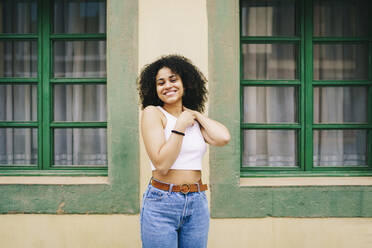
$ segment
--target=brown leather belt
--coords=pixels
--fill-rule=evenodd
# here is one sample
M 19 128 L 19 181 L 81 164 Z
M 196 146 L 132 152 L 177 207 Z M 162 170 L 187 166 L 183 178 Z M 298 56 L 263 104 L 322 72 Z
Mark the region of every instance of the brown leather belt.
M 203 185 L 201 180 L 198 181 L 200 182 L 193 184 L 189 184 L 173 185 L 172 190 L 172 192 L 180 192 L 184 194 L 186 194 L 190 192 L 198 192 L 198 183 L 200 192 L 205 191 L 208 189 L 208 185 L 204 184 Z M 151 181 L 151 185 L 161 190 L 168 191 L 169 191 L 170 185 L 170 184 L 160 182 L 156 180 L 152 179 Z

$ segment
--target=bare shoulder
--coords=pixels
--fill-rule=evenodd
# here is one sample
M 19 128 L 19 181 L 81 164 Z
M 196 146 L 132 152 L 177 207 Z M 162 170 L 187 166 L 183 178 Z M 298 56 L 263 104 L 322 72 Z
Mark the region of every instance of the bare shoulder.
M 159 117 L 164 114 L 155 106 L 151 105 L 150 105 L 145 108 L 144 107 L 143 114 L 143 115 L 154 116 L 159 116 Z
M 150 105 L 145 108 L 144 109 L 142 115 L 142 121 L 143 121 L 151 123 L 162 121 L 161 122 L 164 126 L 164 122 L 166 122 L 166 119 L 164 115 L 156 106 Z
M 146 107 L 143 109 L 144 114 L 145 113 L 150 113 L 157 112 L 159 111 L 156 106 L 150 105 Z

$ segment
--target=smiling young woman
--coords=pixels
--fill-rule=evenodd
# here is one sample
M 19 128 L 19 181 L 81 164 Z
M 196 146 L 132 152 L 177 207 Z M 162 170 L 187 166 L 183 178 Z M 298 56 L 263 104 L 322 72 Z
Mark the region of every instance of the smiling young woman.
M 184 57 L 176 55 L 163 56 L 156 61 L 144 67 L 139 77 L 139 92 L 143 110 L 141 122 L 141 130 L 146 150 L 151 162 L 152 178 L 144 195 L 141 213 L 141 235 L 143 247 L 200 247 L 206 247 L 207 243 L 209 224 L 209 214 L 207 201 L 205 193 L 207 186 L 201 182 L 202 158 L 206 150 L 206 143 L 218 146 L 226 145 L 230 139 L 230 134 L 224 125 L 207 117 L 202 114 L 206 97 L 206 79 L 197 67 Z
M 162 67 L 158 72 L 155 79 L 156 79 L 156 88 L 159 99 L 163 102 L 163 108 L 166 108 L 169 104 L 171 108 L 175 103 L 177 106 L 181 105 L 182 107 L 182 98 L 184 91 L 182 81 L 179 75 L 178 75 L 174 73 L 167 67 Z

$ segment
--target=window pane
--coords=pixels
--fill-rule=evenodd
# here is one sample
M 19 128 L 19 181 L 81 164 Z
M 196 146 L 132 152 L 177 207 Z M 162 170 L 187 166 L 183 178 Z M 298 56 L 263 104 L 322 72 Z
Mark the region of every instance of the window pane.
M 314 80 L 363 80 L 368 79 L 368 48 L 367 44 L 314 44 Z
M 0 166 L 18 165 L 22 166 L 29 165 L 37 165 L 38 142 L 37 137 L 37 128 L 0 128 Z
M 0 41 L 0 56 L 1 60 L 0 65 L 0 77 L 37 77 L 37 41 Z
M 313 162 L 314 166 L 348 166 L 367 165 L 367 130 L 314 130 L 313 135 L 313 144 L 314 146 L 313 151 L 314 155 Z
M 243 112 L 244 110 L 243 118 L 245 123 L 293 123 L 298 122 L 297 115 L 298 93 L 298 89 L 294 87 L 244 87 L 243 98 Z
M 0 85 L 0 121 L 37 121 L 37 85 Z
M 7 33 L 22 34 L 37 33 L 37 0 L 2 0 L 0 3 L 0 33 Z
M 54 76 L 60 78 L 85 78 L 102 77 L 106 77 L 106 41 L 59 41 L 54 43 Z
M 368 87 L 314 87 L 314 123 L 339 123 L 362 122 L 367 122 L 367 105 Z
M 106 1 L 102 0 L 55 0 L 54 3 L 54 24 L 53 22 L 54 33 L 106 33 Z
M 54 85 L 54 121 L 106 121 L 106 85 Z
M 243 75 L 244 79 L 294 79 L 298 78 L 297 72 L 298 50 L 297 46 L 293 44 L 242 44 L 243 70 Z
M 369 21 L 368 20 L 368 0 L 314 0 L 314 36 L 321 36 L 368 36 Z
M 242 36 L 292 36 L 296 35 L 296 11 L 295 0 L 268 0 L 260 1 L 254 0 L 256 1 L 243 1 L 242 4 L 241 14 Z
M 69 166 L 82 165 L 86 166 L 93 165 L 107 165 L 107 141 L 106 128 L 59 128 L 54 130 L 54 164 L 58 166 L 59 165 Z
M 244 130 L 243 133 L 244 137 L 243 152 L 243 167 L 251 167 L 260 166 L 271 167 L 280 166 L 293 167 L 298 165 L 297 154 L 297 132 L 293 130 Z

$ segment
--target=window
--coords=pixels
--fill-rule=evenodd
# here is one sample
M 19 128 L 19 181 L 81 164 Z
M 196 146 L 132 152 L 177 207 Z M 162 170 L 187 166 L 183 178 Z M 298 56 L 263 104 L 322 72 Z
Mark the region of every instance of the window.
M 47 170 L 51 171 L 70 170 L 84 170 L 101 174 L 107 174 L 107 146 L 106 87 L 106 0 L 56 0 L 52 1 L 24 0 L 5 0 L 0 3 L 1 20 L 0 25 L 0 170 Z
M 231 132 L 232 138 L 228 146 L 210 149 L 211 216 L 219 218 L 227 218 L 294 217 L 372 217 L 371 198 L 371 173 L 366 166 L 357 168 L 328 166 L 320 169 L 310 163 L 311 171 L 301 167 L 301 161 L 308 159 L 309 149 L 314 149 L 305 138 L 317 130 L 328 130 L 332 128 L 339 130 L 353 130 L 344 126 L 364 130 L 368 132 L 370 142 L 371 113 L 370 108 L 367 113 L 368 124 L 358 123 L 348 124 L 332 123 L 318 124 L 307 121 L 312 117 L 313 95 L 307 96 L 317 84 L 330 84 L 330 80 L 308 80 L 313 74 L 311 59 L 307 56 L 313 56 L 313 43 L 355 43 L 366 42 L 371 46 L 371 34 L 367 37 L 329 37 L 325 38 L 313 37 L 313 26 L 312 19 L 313 5 L 316 1 L 295 1 L 295 19 L 300 21 L 292 27 L 287 21 L 285 35 L 280 36 L 276 27 L 271 31 L 276 37 L 262 37 L 262 33 L 239 40 L 241 33 L 241 18 L 243 1 L 209 0 L 207 6 L 208 10 L 209 50 L 209 87 L 210 97 L 208 113 L 211 117 L 224 123 Z M 254 166 L 242 170 L 241 164 L 242 130 L 270 130 L 282 130 L 299 135 L 300 143 L 296 147 L 300 150 L 297 154 L 299 165 L 293 169 L 280 165 L 278 169 L 273 166 L 263 166 L 257 171 Z M 284 116 L 275 116 L 266 122 L 281 121 L 281 123 L 263 123 L 262 117 L 256 116 L 257 123 L 244 123 L 241 108 L 241 87 L 285 87 L 285 92 L 292 92 L 289 99 L 285 98 L 286 102 L 299 101 L 298 109 Z M 242 56 L 241 43 L 256 44 L 292 43 L 286 47 L 300 46 L 296 48 L 287 48 L 286 55 L 279 54 L 280 58 L 285 57 L 285 63 L 281 61 L 279 76 L 295 76 L 299 74 L 298 79 L 249 79 L 251 84 L 245 86 L 241 80 L 240 69 Z M 360 85 L 369 87 L 368 106 L 372 106 L 371 101 L 371 80 L 332 80 L 334 84 L 353 86 Z M 288 51 L 298 49 L 298 72 L 283 71 L 290 65 L 292 55 Z M 368 175 L 368 177 L 349 177 L 353 175 Z M 295 33 L 294 37 L 288 35 L 290 30 Z M 367 161 L 369 161 L 371 152 L 367 152 Z M 271 68 L 274 63 L 270 62 L 267 67 Z M 369 12 L 371 12 L 372 5 L 368 4 Z M 336 1 L 343 4 L 350 1 Z M 292 12 L 289 7 L 285 13 Z M 293 88 L 299 89 L 295 94 Z M 289 3 L 285 0 L 279 3 Z M 255 183 L 265 181 L 265 184 Z M 368 48 L 369 55 L 372 50 Z M 341 5 L 346 10 L 345 6 Z
M 132 103 L 137 102 L 136 80 L 138 72 L 138 0 L 109 0 L 107 4 L 107 30 L 107 42 L 114 45 L 107 46 L 107 103 L 107 113 L 108 119 L 107 126 L 108 168 L 102 166 L 99 170 L 80 168 L 60 167 L 54 166 L 46 170 L 40 170 L 35 166 L 27 171 L 14 166 L 7 170 L 0 168 L 0 178 L 0 197 L 2 201 L 0 208 L 0 214 L 19 213 L 54 214 L 58 213 L 73 214 L 138 214 L 139 210 L 139 130 L 138 118 L 139 114 L 138 105 Z M 66 40 L 105 40 L 105 34 L 51 34 L 49 40 L 43 42 L 51 46 L 54 39 L 59 41 Z M 50 77 L 50 85 L 63 87 L 64 84 L 75 83 L 91 85 L 104 84 L 104 78 L 74 78 L 70 79 Z M 37 13 L 45 13 L 51 10 L 50 2 L 37 1 Z M 77 121 L 72 124 L 77 126 L 94 125 L 105 127 L 105 122 L 83 122 Z M 66 123 L 59 120 L 50 122 L 54 125 L 51 129 L 64 128 Z M 21 35 L 1 33 L 1 40 L 12 39 L 16 36 L 20 39 Z M 56 180 L 48 175 L 74 175 L 73 180 L 60 177 Z M 33 39 L 39 39 L 37 35 L 32 36 L 24 34 L 22 38 Z M 16 127 L 13 122 L 1 121 L 1 127 L 11 124 Z M 14 177 L 12 176 L 25 175 L 35 175 L 35 177 Z M 52 104 L 51 99 L 48 106 L 50 112 Z M 45 66 L 49 66 L 49 60 L 45 60 Z M 87 175 L 99 175 L 99 177 L 87 177 Z M 49 147 L 45 147 L 48 153 L 52 151 Z M 10 77 L 2 78 L 2 83 Z M 26 79 L 22 78 L 13 81 L 22 81 Z M 25 125 L 20 120 L 17 124 Z M 39 81 L 35 80 L 35 84 L 39 85 Z M 53 97 L 53 93 L 45 96 Z M 4 12 L 0 12 L 1 19 Z M 53 159 L 53 154 L 48 156 Z M 41 111 L 42 115 L 47 111 Z M 4 23 L 2 18 L 0 24 Z M 67 123 L 71 126 L 71 122 Z
M 369 0 L 345 0 L 341 1 L 331 0 L 245 0 L 240 2 L 240 81 L 241 103 L 241 176 L 264 175 L 279 173 L 290 174 L 329 174 L 344 175 L 345 171 L 363 175 L 372 171 L 372 60 L 372 47 L 371 22 L 368 18 Z

